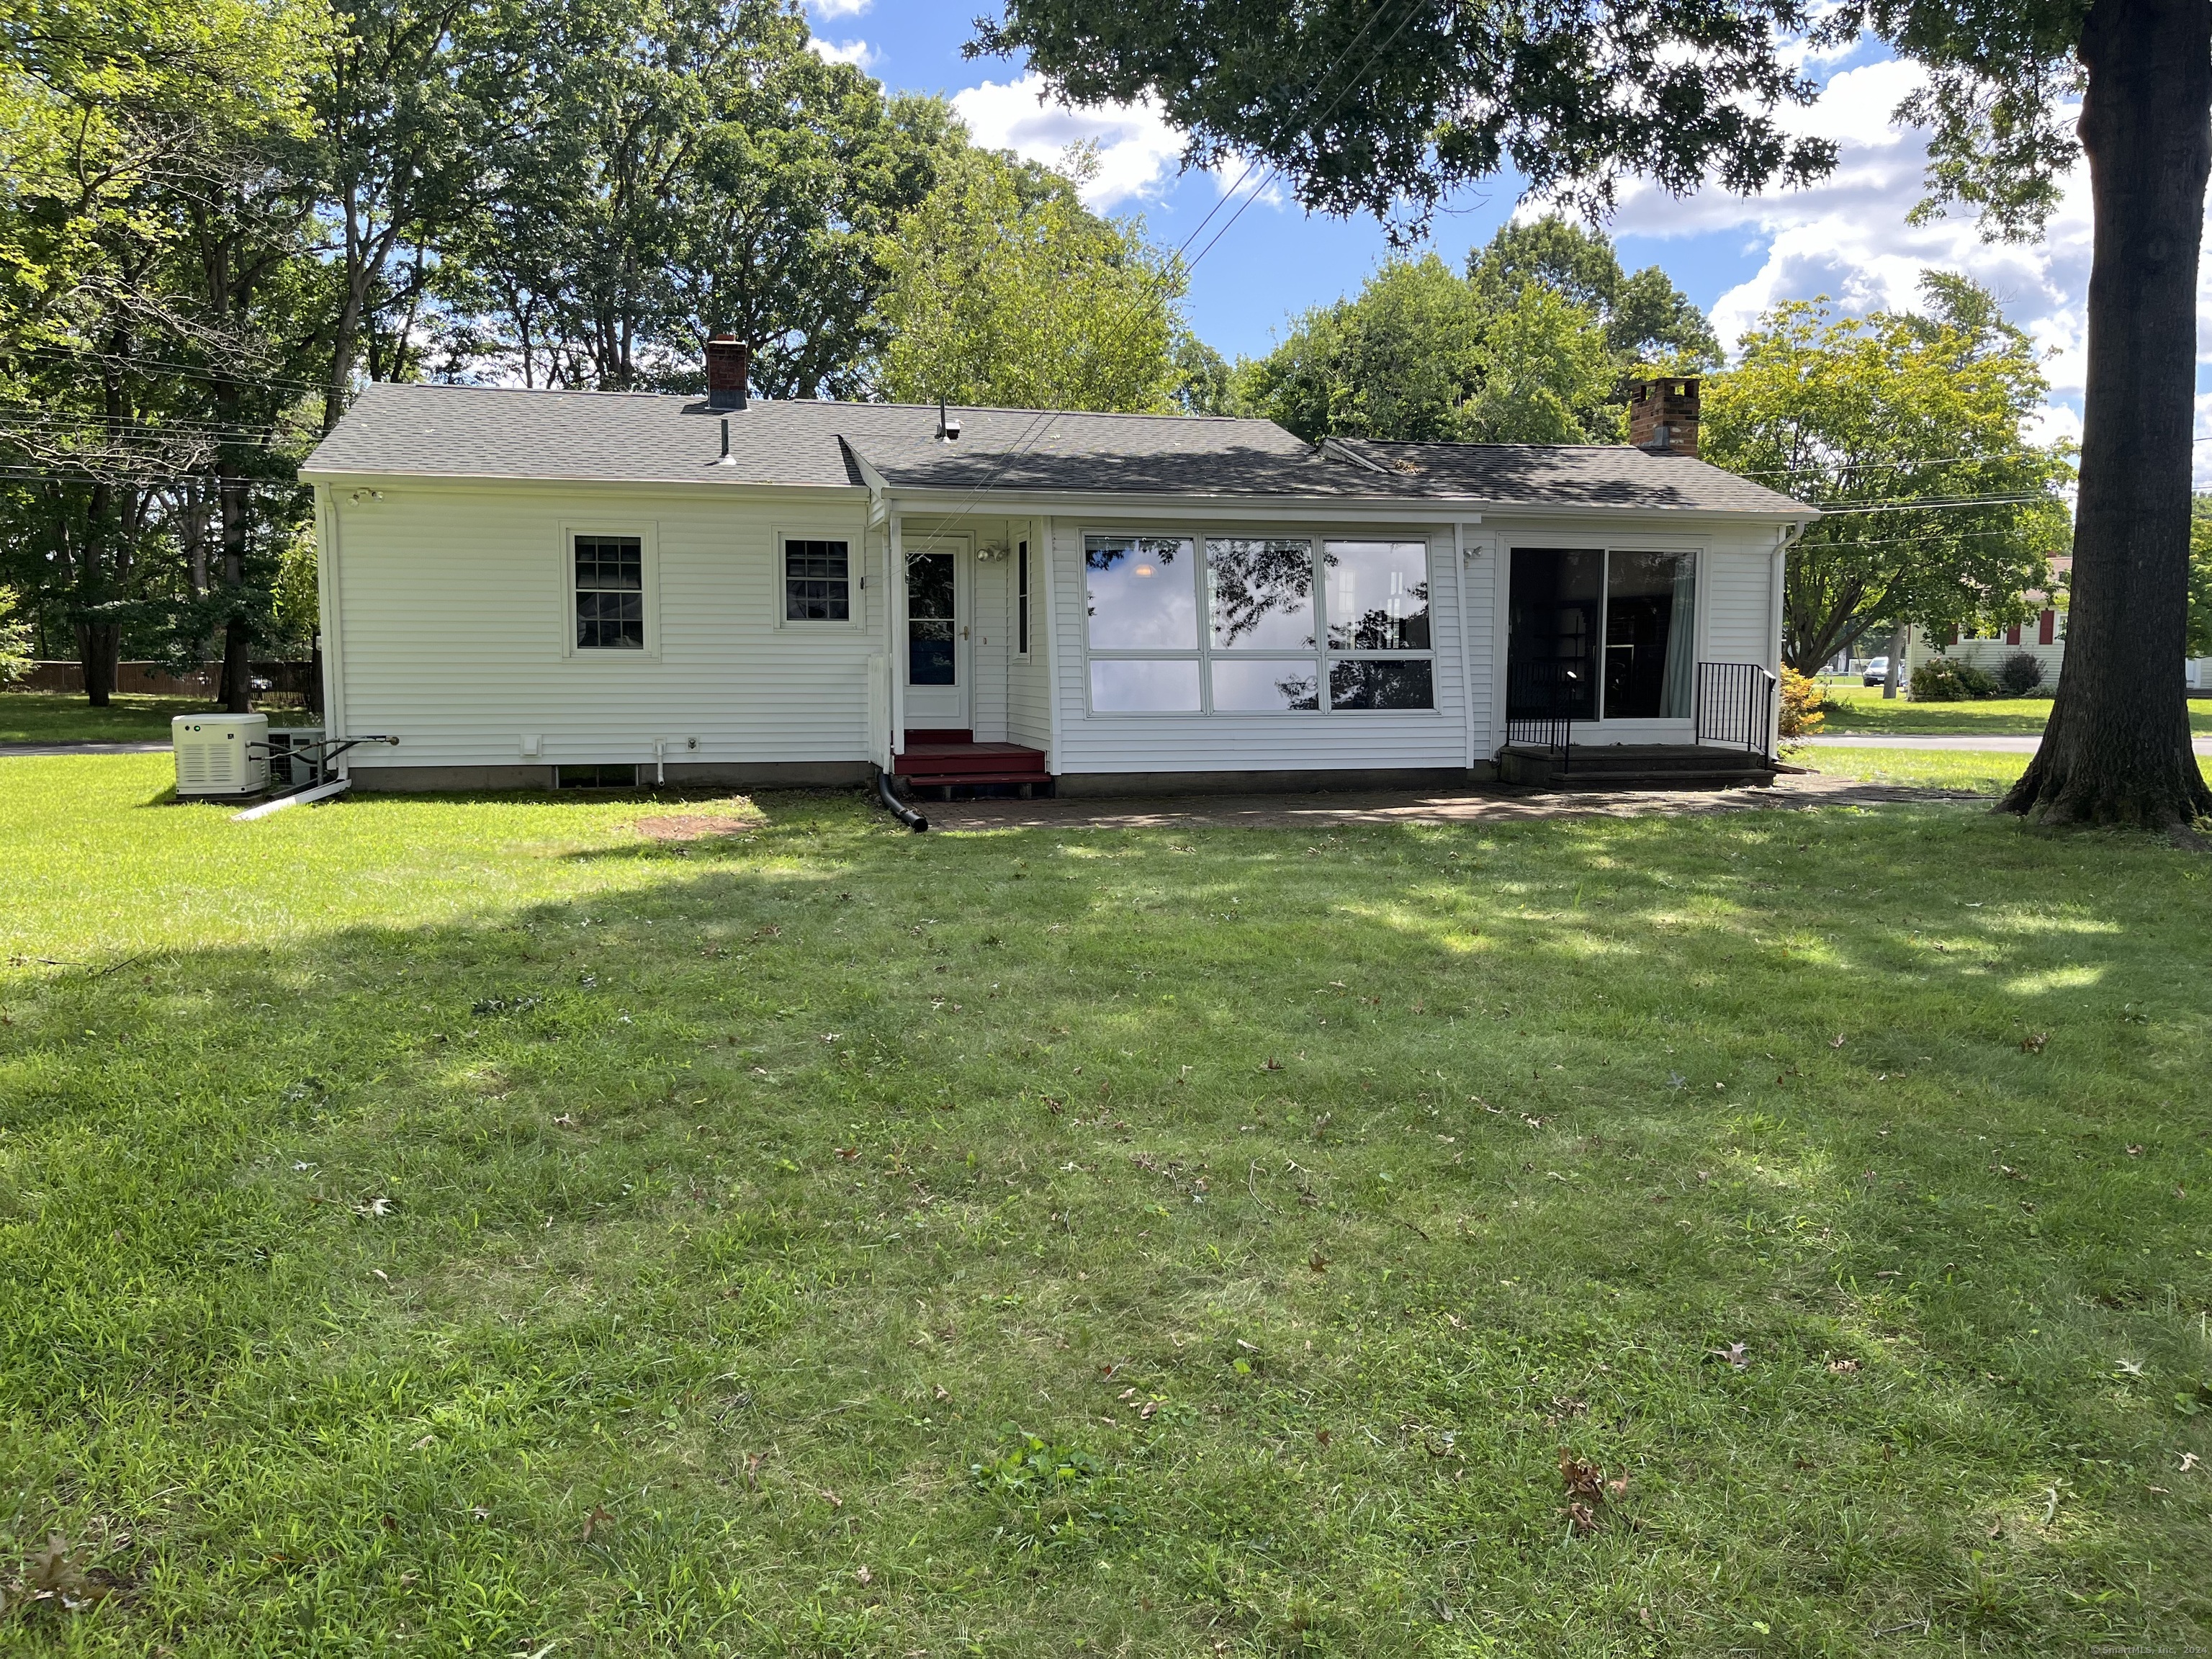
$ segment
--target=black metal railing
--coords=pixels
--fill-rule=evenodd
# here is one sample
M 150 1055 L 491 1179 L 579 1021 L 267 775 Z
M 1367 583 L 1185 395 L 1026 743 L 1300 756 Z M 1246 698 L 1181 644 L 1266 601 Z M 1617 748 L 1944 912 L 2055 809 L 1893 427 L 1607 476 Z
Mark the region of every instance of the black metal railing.
M 1696 666 L 1695 741 L 1735 746 L 1771 759 L 1777 677 L 1762 665 L 1747 662 L 1700 662 Z
M 1509 673 L 1506 743 L 1510 747 L 1549 750 L 1558 757 L 1559 773 L 1564 775 L 1571 763 L 1572 726 L 1577 720 L 1589 720 L 1594 714 L 1594 666 L 1586 661 L 1551 659 L 1512 663 Z

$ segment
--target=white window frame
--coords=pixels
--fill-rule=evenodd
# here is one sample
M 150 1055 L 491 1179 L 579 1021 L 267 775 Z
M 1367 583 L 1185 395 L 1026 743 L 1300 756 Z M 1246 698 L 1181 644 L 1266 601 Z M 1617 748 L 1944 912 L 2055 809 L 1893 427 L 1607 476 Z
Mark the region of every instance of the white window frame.
M 1087 585 L 1088 540 L 1092 537 L 1175 538 L 1191 541 L 1198 642 L 1194 649 L 1093 647 L 1090 641 L 1087 586 L 1078 588 L 1082 608 L 1084 708 L 1089 718 L 1143 720 L 1281 720 L 1443 718 L 1437 579 L 1440 538 L 1448 545 L 1449 534 L 1428 526 L 1409 531 L 1382 527 L 1321 527 L 1303 524 L 1230 524 L 1204 528 L 1183 525 L 1086 525 L 1078 527 L 1078 569 Z M 1231 539 L 1304 540 L 1310 544 L 1315 562 L 1314 606 L 1316 646 L 1306 653 L 1267 648 L 1218 649 L 1212 643 L 1207 542 Z M 1328 645 L 1328 605 L 1320 562 L 1328 542 L 1418 543 L 1423 546 L 1429 581 L 1430 646 L 1424 652 L 1332 651 Z M 1091 665 L 1094 660 L 1193 660 L 1198 666 L 1200 702 L 1197 709 L 1134 711 L 1096 708 Z M 1316 667 L 1322 706 L 1314 709 L 1215 710 L 1212 665 L 1217 657 L 1234 661 L 1310 663 Z M 1328 700 L 1329 664 L 1338 659 L 1426 661 L 1431 665 L 1431 703 L 1427 708 L 1372 709 L 1332 708 Z
M 616 663 L 658 660 L 661 655 L 660 592 L 658 521 L 648 520 L 562 520 L 559 526 L 558 556 L 562 597 L 562 657 L 574 661 Z M 574 544 L 579 537 L 637 538 L 641 544 L 641 604 L 644 644 L 640 651 L 580 647 L 576 640 L 577 624 Z
M 771 616 L 774 627 L 810 634 L 860 632 L 866 629 L 866 578 L 869 573 L 866 526 L 858 529 L 786 525 L 770 526 L 771 583 Z M 786 543 L 789 541 L 844 541 L 848 550 L 848 619 L 842 621 L 787 617 Z
M 1034 567 L 1036 536 L 1030 532 L 1012 537 L 1012 573 L 1011 655 L 1015 661 L 1027 662 L 1034 653 L 1033 637 L 1037 618 L 1037 580 Z
M 1510 653 L 1511 560 L 1516 550 L 1547 550 L 1577 549 L 1601 551 L 1607 562 L 1603 571 L 1609 575 L 1611 554 L 1617 552 L 1688 553 L 1695 557 L 1697 571 L 1692 624 L 1692 713 L 1687 716 L 1635 717 L 1612 721 L 1603 714 L 1602 672 L 1597 690 L 1601 713 L 1593 726 L 1695 726 L 1695 665 L 1708 660 L 1707 628 L 1711 609 L 1711 589 L 1713 565 L 1709 540 L 1662 533 L 1623 539 L 1602 534 L 1585 537 L 1547 527 L 1525 532 L 1501 532 L 1495 539 L 1498 569 L 1493 641 L 1498 732 L 1506 730 L 1510 693 Z M 1604 602 L 1601 585 L 1598 661 L 1602 668 Z

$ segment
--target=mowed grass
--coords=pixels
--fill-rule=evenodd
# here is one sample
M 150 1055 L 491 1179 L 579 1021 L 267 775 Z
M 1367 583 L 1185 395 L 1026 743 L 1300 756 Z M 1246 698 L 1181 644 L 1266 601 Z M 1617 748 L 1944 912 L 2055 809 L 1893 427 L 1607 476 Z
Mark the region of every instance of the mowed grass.
M 1966 790 L 1999 795 L 2017 781 L 2034 757 L 2028 752 L 1867 748 L 1834 748 L 1815 745 L 1785 745 L 1786 757 L 1794 763 L 1810 767 L 1822 774 L 1911 787 Z M 2198 757 L 2199 768 L 2212 782 L 2212 756 Z
M 106 708 L 92 708 L 82 695 L 9 691 L 0 694 L 0 743 L 127 742 L 163 740 L 170 735 L 171 721 L 175 716 L 209 711 L 220 706 L 205 699 L 169 696 L 115 694 Z
M 221 807 L 162 805 L 166 757 L 0 761 L 0 1574 L 58 1532 L 114 1593 L 80 1611 L 0 1614 L 0 1651 L 68 1654 L 1920 1655 L 2189 1651 L 2212 1638 L 2212 1091 L 2203 961 L 2212 864 L 2148 837 L 2039 834 L 1971 805 L 1474 826 L 907 835 L 854 798 L 767 798 L 752 831 L 677 849 L 629 828 L 641 815 L 755 809 L 594 798 L 356 799 L 236 825 Z M 1560 1449 L 1603 1475 L 1577 1524 Z
M 1824 688 L 1824 734 L 1885 733 L 1925 735 L 2033 735 L 2045 730 L 2052 708 L 2052 697 L 2002 698 L 1945 703 L 1917 703 L 1902 696 L 1885 701 L 1880 687 L 1841 684 Z M 2190 702 L 2191 729 L 2197 734 L 2212 734 L 2212 700 L 2192 698 Z

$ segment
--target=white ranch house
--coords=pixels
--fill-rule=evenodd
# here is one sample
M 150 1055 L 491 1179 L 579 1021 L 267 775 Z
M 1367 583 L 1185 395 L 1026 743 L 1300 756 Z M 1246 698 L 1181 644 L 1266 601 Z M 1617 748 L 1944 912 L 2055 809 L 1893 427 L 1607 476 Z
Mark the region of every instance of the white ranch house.
M 349 757 L 355 788 L 487 789 L 599 781 L 804 787 L 867 781 L 880 769 L 921 790 L 965 786 L 1065 793 L 1460 783 L 1508 775 L 1650 772 L 1718 783 L 1769 771 L 1785 551 L 1814 510 L 1694 459 L 1695 381 L 1648 387 L 1633 410 L 1644 447 L 1305 443 L 1265 421 L 745 400 L 742 349 L 714 343 L 708 398 L 374 385 L 302 468 L 319 504 L 326 723 L 332 735 L 398 738 Z

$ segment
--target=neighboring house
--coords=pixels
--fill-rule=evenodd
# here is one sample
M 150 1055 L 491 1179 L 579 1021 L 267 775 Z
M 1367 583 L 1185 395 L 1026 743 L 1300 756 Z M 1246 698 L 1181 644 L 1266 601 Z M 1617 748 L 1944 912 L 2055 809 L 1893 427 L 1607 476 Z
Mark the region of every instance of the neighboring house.
M 328 722 L 335 736 L 395 735 L 398 746 L 353 752 L 356 787 L 417 789 L 640 781 L 769 786 L 862 782 L 883 768 L 918 784 L 1054 782 L 1061 792 L 1458 781 L 1492 776 L 1512 735 L 1584 762 L 1688 747 L 1715 767 L 1769 765 L 1784 550 L 1814 510 L 1695 460 L 1695 380 L 1648 387 L 1632 413 L 1651 453 L 1632 447 L 1330 443 L 1317 450 L 1257 420 L 744 400 L 744 348 L 714 342 L 708 398 L 373 385 L 301 469 L 317 493 Z
M 2066 649 L 2066 611 L 2058 606 L 2056 595 L 2033 591 L 2023 597 L 2037 611 L 2033 621 L 1987 635 L 1960 635 L 1942 647 L 1929 645 L 1922 629 L 1913 629 L 1901 668 L 1900 683 L 1909 682 L 1911 672 L 1930 658 L 1939 656 L 1973 665 L 1994 675 L 2008 657 L 2024 653 L 2037 660 L 2043 669 L 2042 690 L 2054 690 L 2062 675 Z M 2063 580 L 2070 574 L 2072 556 L 2060 553 L 2050 559 L 2055 574 Z

